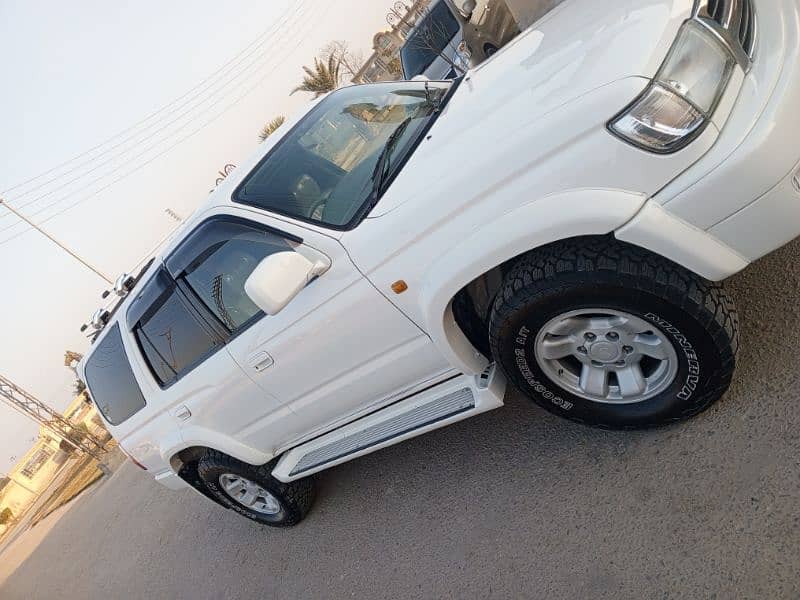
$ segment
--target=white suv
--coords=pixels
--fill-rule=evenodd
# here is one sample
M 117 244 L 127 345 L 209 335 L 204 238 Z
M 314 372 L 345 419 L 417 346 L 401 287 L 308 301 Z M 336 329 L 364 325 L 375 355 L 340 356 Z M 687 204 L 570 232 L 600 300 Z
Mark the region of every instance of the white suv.
M 800 234 L 800 11 L 797 0 L 567 0 L 485 63 L 454 82 L 395 82 L 343 88 L 324 98 L 268 139 L 256 155 L 223 183 L 165 251 L 142 273 L 106 322 L 81 366 L 83 378 L 114 436 L 133 460 L 169 488 L 191 487 L 252 519 L 273 525 L 294 525 L 310 510 L 310 474 L 502 405 L 506 381 L 545 409 L 574 421 L 605 428 L 632 429 L 659 426 L 695 416 L 723 396 L 732 378 L 738 342 L 736 310 L 720 282 Z

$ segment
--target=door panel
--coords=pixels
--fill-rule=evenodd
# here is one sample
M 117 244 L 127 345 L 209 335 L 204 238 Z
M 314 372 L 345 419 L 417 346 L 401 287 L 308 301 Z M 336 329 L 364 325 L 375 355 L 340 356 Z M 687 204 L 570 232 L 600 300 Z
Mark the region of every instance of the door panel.
M 240 353 L 248 355 L 262 349 L 274 358 L 274 366 L 259 372 L 250 367 L 250 374 L 254 381 L 290 407 L 295 416 L 291 427 L 285 427 L 274 442 L 281 446 L 373 405 L 447 369 L 428 337 L 390 304 L 363 278 L 307 312 L 301 310 L 299 298 L 296 308 L 299 318 L 288 328 L 276 322 L 254 327 L 230 345 L 234 358 L 239 360 Z M 259 444 L 274 436 L 255 422 L 247 433 L 252 443 Z M 292 309 L 291 305 L 277 316 L 292 320 L 293 316 L 283 313 Z M 308 298 L 308 303 L 317 303 L 321 297 Z
M 331 268 L 307 286 L 277 315 L 265 316 L 229 342 L 226 348 L 231 356 L 260 388 L 290 409 L 291 414 L 279 422 L 269 419 L 255 419 L 239 433 L 241 441 L 255 448 L 270 452 L 313 431 L 324 429 L 358 412 L 392 398 L 405 390 L 451 369 L 424 333 L 371 285 L 355 267 L 338 241 L 313 231 L 292 227 L 263 214 L 241 209 L 251 219 L 303 238 L 304 249 L 323 253 L 331 262 Z

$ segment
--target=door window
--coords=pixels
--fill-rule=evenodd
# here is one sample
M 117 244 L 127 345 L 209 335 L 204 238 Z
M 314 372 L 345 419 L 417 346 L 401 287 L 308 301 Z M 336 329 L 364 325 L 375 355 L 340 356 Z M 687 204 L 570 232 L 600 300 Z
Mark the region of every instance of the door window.
M 166 266 L 173 278 L 185 282 L 203 304 L 232 335 L 264 315 L 247 295 L 244 288 L 245 282 L 258 264 L 266 257 L 277 252 L 292 251 L 290 241 L 254 223 L 234 218 L 215 218 L 201 224 L 167 261 Z
M 257 265 L 266 257 L 277 252 L 292 251 L 302 240 L 274 232 L 265 226 L 232 216 L 210 218 L 198 226 L 165 261 L 163 269 L 145 285 L 128 311 L 127 320 L 153 376 L 162 387 L 166 387 L 193 369 L 218 350 L 233 336 L 249 327 L 264 315 L 245 292 L 245 283 Z

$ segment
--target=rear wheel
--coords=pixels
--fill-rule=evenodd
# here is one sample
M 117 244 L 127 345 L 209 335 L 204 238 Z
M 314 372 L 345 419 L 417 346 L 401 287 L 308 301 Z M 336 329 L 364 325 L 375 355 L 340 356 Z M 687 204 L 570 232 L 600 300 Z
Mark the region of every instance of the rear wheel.
M 711 283 L 662 258 L 607 238 L 587 238 L 557 243 L 520 260 L 508 274 L 493 307 L 490 322 L 490 340 L 494 356 L 515 386 L 549 411 L 572 420 L 603 428 L 628 429 L 653 427 L 685 419 L 706 409 L 723 395 L 731 382 L 738 342 L 736 309 L 720 284 Z
M 282 527 L 294 525 L 301 521 L 309 511 L 313 501 L 313 482 L 308 478 L 288 483 L 281 482 L 270 475 L 274 463 L 260 466 L 253 466 L 216 451 L 210 451 L 199 461 L 198 474 L 210 493 L 224 505 L 248 518 L 270 526 Z

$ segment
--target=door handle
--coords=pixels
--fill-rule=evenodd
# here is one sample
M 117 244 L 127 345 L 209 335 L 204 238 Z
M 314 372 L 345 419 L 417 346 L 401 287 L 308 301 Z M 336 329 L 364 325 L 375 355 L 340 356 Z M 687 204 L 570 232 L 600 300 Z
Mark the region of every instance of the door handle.
M 253 354 L 248 359 L 248 365 L 256 371 L 259 372 L 268 368 L 274 364 L 273 358 L 265 351 L 261 351 Z
M 187 421 L 192 415 L 192 414 L 188 407 L 184 405 L 177 407 L 173 412 L 173 416 L 182 421 Z

